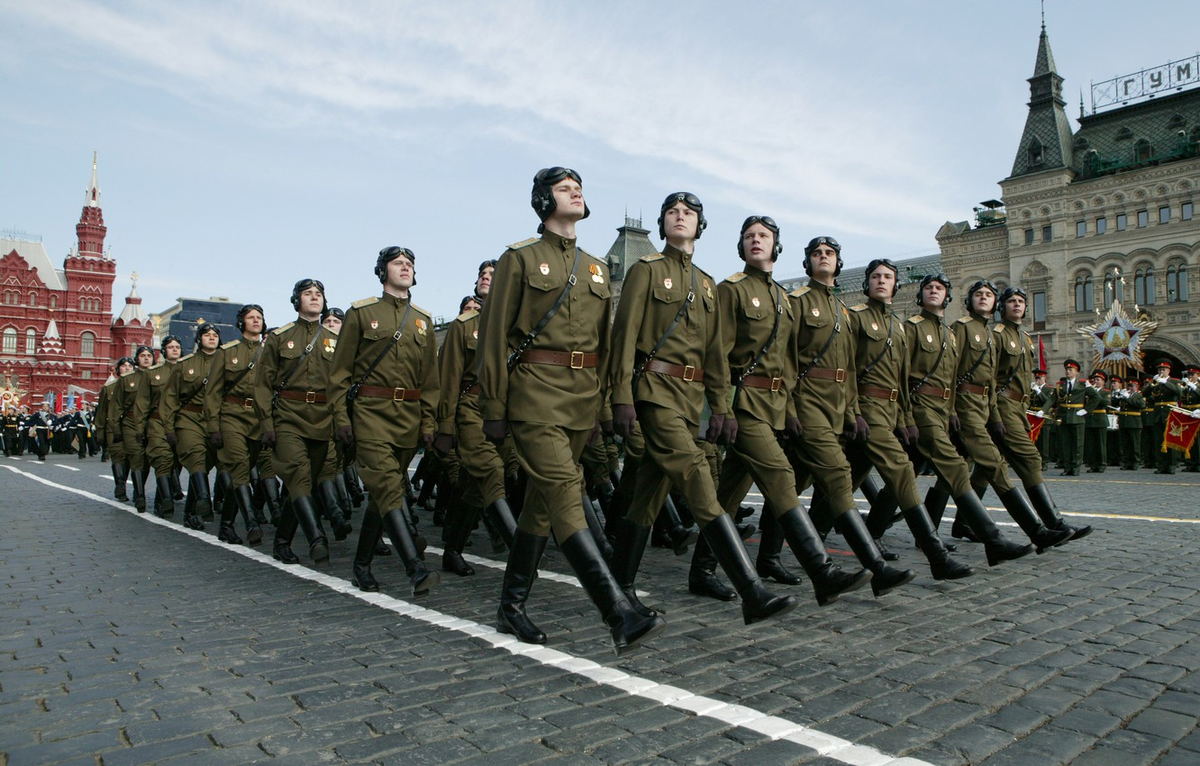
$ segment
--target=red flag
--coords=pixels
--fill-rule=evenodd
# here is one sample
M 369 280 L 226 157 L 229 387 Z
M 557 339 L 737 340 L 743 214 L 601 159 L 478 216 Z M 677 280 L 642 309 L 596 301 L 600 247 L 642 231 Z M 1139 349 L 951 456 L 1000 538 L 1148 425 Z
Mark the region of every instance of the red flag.
M 1164 433 L 1164 439 L 1161 451 L 1165 453 L 1169 448 L 1184 452 L 1186 457 L 1190 457 L 1190 450 L 1193 445 L 1200 430 L 1200 420 L 1173 408 L 1169 414 Z
M 1036 444 L 1041 430 L 1045 422 L 1045 418 L 1027 410 L 1027 417 L 1030 427 L 1030 436 L 1032 441 Z
M 1039 335 L 1038 344 L 1039 342 L 1039 368 L 1043 370 L 1048 370 L 1047 362 L 1044 345 L 1043 336 Z

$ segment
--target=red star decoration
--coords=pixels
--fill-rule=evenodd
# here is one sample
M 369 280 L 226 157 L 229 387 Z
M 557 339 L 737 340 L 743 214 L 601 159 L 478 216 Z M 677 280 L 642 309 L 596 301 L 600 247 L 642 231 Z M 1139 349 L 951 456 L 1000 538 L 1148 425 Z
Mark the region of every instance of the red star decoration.
M 1130 350 L 1134 345 L 1134 337 L 1140 332 L 1140 328 L 1133 326 L 1127 326 L 1120 321 L 1119 317 L 1114 316 L 1108 324 L 1094 330 L 1090 334 L 1101 342 L 1101 347 L 1105 349 L 1101 354 L 1101 360 L 1117 355 L 1131 356 Z M 1107 334 L 1112 328 L 1123 328 L 1127 333 L 1129 342 L 1124 348 L 1116 349 L 1109 349 L 1103 345 Z

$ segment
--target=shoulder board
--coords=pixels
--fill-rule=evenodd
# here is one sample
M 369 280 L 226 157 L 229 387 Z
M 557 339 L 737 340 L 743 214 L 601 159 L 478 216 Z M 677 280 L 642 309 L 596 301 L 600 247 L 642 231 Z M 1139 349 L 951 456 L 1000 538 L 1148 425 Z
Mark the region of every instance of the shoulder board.
M 471 309 L 462 313 L 456 317 L 456 321 L 465 322 L 473 318 L 479 314 L 478 310 Z
M 184 362 L 196 356 L 194 352 L 181 357 L 178 361 L 178 363 Z
M 730 283 L 735 284 L 743 280 L 747 277 L 747 274 L 743 272 L 737 272 L 728 277 L 723 281 Z
M 291 322 L 279 327 L 272 331 L 272 335 L 281 335 L 288 330 L 294 326 L 295 322 Z
M 652 262 L 661 260 L 665 257 L 660 253 L 657 253 L 645 256 L 644 256 L 638 260 L 644 262 Z
M 508 250 L 518 250 L 529 246 L 539 241 L 538 237 L 532 237 L 525 240 L 508 245 Z
M 432 317 L 431 313 L 425 309 L 415 304 L 410 304 L 413 309 L 428 317 Z
M 350 307 L 353 309 L 361 308 L 367 306 L 372 305 L 380 300 L 379 296 L 373 296 L 352 302 Z
M 956 320 L 956 324 L 967 324 L 973 319 L 969 316 L 965 316 Z
M 918 314 L 908 318 L 907 322 L 914 324 L 919 324 L 926 319 L 922 314 Z
M 851 307 L 850 306 L 850 311 L 861 312 L 868 308 L 868 303 L 861 303 Z
M 808 285 L 796 289 L 788 294 L 792 297 L 801 297 L 807 294 L 811 289 Z
M 992 330 L 994 333 L 1001 334 L 1005 326 L 1001 324 L 997 324 L 993 326 Z
M 585 256 L 590 259 L 598 261 L 603 263 L 604 261 L 591 254 L 582 248 L 579 248 L 579 251 L 582 256 Z
M 147 367 L 147 371 L 155 370 L 163 367 L 167 364 L 165 361 L 161 361 L 148 368 Z
M 223 344 L 219 347 L 222 349 L 228 349 L 238 345 L 241 341 L 240 337 L 239 339 L 233 340 Z

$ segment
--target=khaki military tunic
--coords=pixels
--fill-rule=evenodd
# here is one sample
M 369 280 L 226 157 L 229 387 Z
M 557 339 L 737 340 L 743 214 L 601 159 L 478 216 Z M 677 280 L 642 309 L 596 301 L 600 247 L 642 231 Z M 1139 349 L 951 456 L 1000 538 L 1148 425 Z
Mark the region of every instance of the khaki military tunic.
M 621 299 L 614 322 L 611 372 L 613 404 L 632 404 L 636 406 L 639 427 L 646 444 L 628 519 L 641 526 L 652 525 L 672 484 L 685 496 L 701 529 L 722 512 L 704 451 L 695 443 L 706 398 L 713 414 L 724 415 L 728 410 L 729 374 L 718 325 L 718 300 L 713 279 L 694 264 L 692 255 L 667 245 L 662 253 L 645 257 L 630 267 L 623 284 Z M 682 318 L 641 374 L 635 386 L 635 370 L 640 368 L 683 308 Z
M 994 336 L 984 320 L 970 314 L 956 321 L 953 326 L 957 346 L 960 351 L 955 381 L 956 388 L 955 411 L 961 423 L 957 444 L 966 456 L 975 463 L 975 479 L 989 483 L 998 494 L 1005 494 L 1014 488 L 1008 476 L 1008 466 L 987 429 L 987 424 L 1001 420 L 996 393 L 996 349 Z
M 909 384 L 912 408 L 912 422 L 919 428 L 918 447 L 942 481 L 948 486 L 951 497 L 957 498 L 972 490 L 967 464 L 952 443 L 948 432 L 950 415 L 954 412 L 956 396 L 955 377 L 959 356 L 957 341 L 953 332 L 945 325 L 944 318 L 923 309 L 920 313 L 909 318 L 904 325 L 910 358 L 909 369 Z
M 250 485 L 250 467 L 258 462 L 261 445 L 261 426 L 255 405 L 256 379 L 264 344 L 262 340 L 241 338 L 222 345 L 223 363 L 215 373 L 215 379 L 207 394 L 206 411 L 215 414 L 216 428 L 222 435 L 222 447 L 217 451 L 220 470 L 231 474 L 234 487 Z
M 160 406 L 160 413 L 165 429 L 176 434 L 176 450 L 180 461 L 189 473 L 207 473 L 216 463 L 215 451 L 209 440 L 209 435 L 216 432 L 217 423 L 213 413 L 205 411 L 205 400 L 222 363 L 222 352 L 218 349 L 210 353 L 201 350 L 181 358 L 165 388 Z
M 1026 411 L 1043 409 L 1041 401 L 1035 401 L 1032 389 L 1032 374 L 1036 359 L 1033 341 L 1029 334 L 1021 329 L 1020 324 L 1006 320 L 992 327 L 994 343 L 998 350 L 994 378 L 997 395 L 997 408 L 1007 433 L 1001 446 L 1002 452 L 1026 488 L 1043 483 L 1041 453 L 1030 437 L 1031 429 Z
M 145 470 L 147 467 L 145 447 L 147 422 L 149 414 L 150 394 L 149 379 L 144 369 L 136 369 L 121 377 L 113 391 L 113 406 L 117 412 L 120 438 L 124 447 L 125 459 L 131 470 Z
M 577 242 L 547 230 L 541 237 L 514 244 L 499 259 L 488 296 L 481 313 L 477 353 L 480 390 L 479 405 L 484 420 L 507 420 L 519 461 L 528 475 L 528 490 L 519 521 L 520 531 L 545 536 L 552 526 L 559 541 L 587 527 L 580 502 L 583 483 L 579 460 L 602 407 L 610 342 L 611 289 L 607 265 L 575 247 Z M 531 353 L 509 372 L 508 359 L 555 303 L 573 273 L 576 282 L 565 300 L 528 349 Z M 534 355 L 544 361 L 530 361 Z
M 120 411 L 115 409 L 113 399 L 117 386 L 117 378 L 111 377 L 102 387 L 97 398 L 96 418 L 95 423 L 102 445 L 107 446 L 111 462 L 119 464 L 125 462 L 125 454 L 119 421 Z
M 162 361 L 146 370 L 150 386 L 150 409 L 147 430 L 147 456 L 157 476 L 169 476 L 173 471 L 177 472 L 177 459 L 175 449 L 167 441 L 165 436 L 166 432 L 162 418 L 161 409 L 163 394 L 173 372 L 177 367 L 177 362 Z
M 323 470 L 332 437 L 333 419 L 326 392 L 338 338 L 318 322 L 299 319 L 272 331 L 267 337 L 256 374 L 254 399 L 263 433 L 275 433 L 276 445 L 273 451 L 273 464 L 292 498 L 309 497 Z
M 439 384 L 441 391 L 438 416 L 438 432 L 456 435 L 460 467 L 468 477 L 464 492 L 464 501 L 469 505 L 488 505 L 505 497 L 505 463 L 499 449 L 484 437 L 482 427 L 483 418 L 479 403 L 480 388 L 476 372 L 476 358 L 479 339 L 480 316 L 478 311 L 470 310 L 459 315 L 447 330 L 439 355 Z
M 431 315 L 408 300 L 385 293 L 381 296 L 355 301 L 347 312 L 337 341 L 328 388 L 335 429 L 352 425 L 360 475 L 380 516 L 402 507 L 406 492 L 408 469 L 423 435 L 433 435 L 439 399 L 437 353 Z M 348 392 L 362 382 L 354 401 L 348 402 Z

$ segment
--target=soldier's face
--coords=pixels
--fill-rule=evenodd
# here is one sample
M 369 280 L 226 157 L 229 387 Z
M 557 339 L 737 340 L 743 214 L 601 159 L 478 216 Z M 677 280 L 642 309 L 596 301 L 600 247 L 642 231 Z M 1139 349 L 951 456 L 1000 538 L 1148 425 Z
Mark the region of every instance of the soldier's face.
M 324 297 L 322 291 L 315 286 L 311 286 L 300 293 L 299 300 L 300 312 L 306 314 L 319 314 L 324 304 Z
M 838 252 L 824 243 L 810 252 L 809 256 L 810 268 L 814 277 L 828 278 L 833 276 L 837 269 Z
M 885 266 L 878 266 L 868 279 L 868 297 L 886 303 L 891 303 L 896 283 L 896 273 Z
M 250 310 L 243 318 L 244 333 L 254 335 L 262 334 L 264 322 L 264 318 L 261 313 L 256 310 Z
M 127 362 L 122 362 L 118 368 L 118 375 L 123 376 L 131 373 L 134 369 L 133 365 Z
M 1044 374 L 1035 376 L 1035 380 L 1038 385 L 1045 385 L 1047 378 Z
M 760 223 L 755 223 L 746 229 L 742 236 L 742 248 L 746 263 L 755 266 L 763 270 L 768 270 L 764 267 L 772 262 L 774 251 L 774 234 L 766 227 Z
M 1129 381 L 1128 388 L 1131 393 L 1135 393 L 1139 391 L 1140 387 L 1140 383 L 1133 381 Z
M 582 220 L 586 207 L 580 184 L 568 176 L 553 186 L 552 192 L 556 205 L 553 216 L 573 221 Z
M 219 335 L 215 332 L 206 332 L 201 336 L 200 343 L 201 349 L 207 351 L 214 351 L 219 344 Z
M 479 275 L 475 287 L 475 291 L 476 295 L 483 297 L 487 296 L 490 290 L 490 286 L 494 272 L 494 267 L 488 266 Z
M 463 311 L 479 310 L 481 308 L 481 304 L 475 300 L 468 300 L 463 307 Z
M 691 240 L 695 238 L 699 222 L 699 218 L 696 212 L 686 205 L 683 201 L 679 201 L 663 212 L 663 228 L 668 239 L 674 239 Z
M 972 311 L 977 314 L 985 316 L 992 313 L 994 309 L 996 296 L 990 289 L 984 287 L 976 290 L 972 295 L 971 301 L 972 307 Z
M 335 333 L 340 333 L 340 330 L 343 324 L 343 320 L 332 314 L 331 314 L 325 318 L 322 323 L 324 327 Z
M 152 366 L 154 361 L 154 357 L 152 352 L 148 350 L 144 350 L 138 354 L 137 359 L 138 366 L 143 369 Z
M 946 295 L 946 287 L 941 283 L 937 281 L 931 281 L 922 288 L 922 304 L 924 307 L 931 308 L 941 307 L 945 301 Z
M 415 265 L 402 255 L 387 263 L 387 278 L 388 284 L 392 289 L 406 290 L 412 287 L 415 279 Z
M 1073 367 L 1066 367 L 1065 372 L 1066 378 L 1070 381 L 1074 381 L 1078 376 L 1078 369 Z
M 164 347 L 163 352 L 167 360 L 176 361 L 182 356 L 182 347 L 180 343 L 176 341 L 171 341 Z
M 1018 295 L 1013 295 L 1005 301 L 1004 308 L 1004 318 L 1011 321 L 1018 322 L 1022 320 L 1025 314 L 1026 306 L 1026 302 L 1024 298 Z

